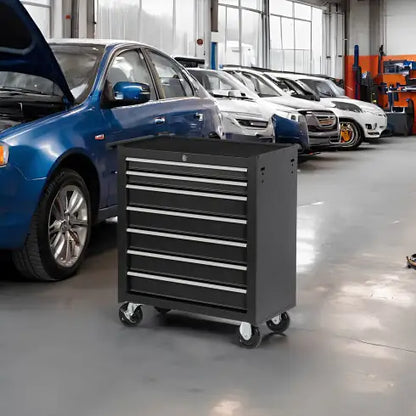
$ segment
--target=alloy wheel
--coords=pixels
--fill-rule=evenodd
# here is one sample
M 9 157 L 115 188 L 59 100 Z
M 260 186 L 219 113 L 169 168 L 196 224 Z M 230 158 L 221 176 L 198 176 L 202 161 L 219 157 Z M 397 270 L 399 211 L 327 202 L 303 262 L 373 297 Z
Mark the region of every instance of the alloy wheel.
M 60 267 L 71 268 L 78 260 L 82 254 L 85 247 L 88 234 L 88 205 L 85 196 L 80 188 L 75 185 L 68 185 L 60 189 L 54 199 L 50 209 L 48 221 L 48 233 L 50 250 L 55 260 Z

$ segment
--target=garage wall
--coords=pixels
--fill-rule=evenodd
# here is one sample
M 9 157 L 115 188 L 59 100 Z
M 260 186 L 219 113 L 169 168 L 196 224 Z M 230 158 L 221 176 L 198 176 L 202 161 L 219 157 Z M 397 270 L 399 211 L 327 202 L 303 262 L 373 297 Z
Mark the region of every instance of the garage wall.
M 416 44 L 414 40 L 416 37 L 416 0 L 386 0 L 384 6 L 385 36 L 385 50 L 388 55 L 393 55 L 416 54 Z

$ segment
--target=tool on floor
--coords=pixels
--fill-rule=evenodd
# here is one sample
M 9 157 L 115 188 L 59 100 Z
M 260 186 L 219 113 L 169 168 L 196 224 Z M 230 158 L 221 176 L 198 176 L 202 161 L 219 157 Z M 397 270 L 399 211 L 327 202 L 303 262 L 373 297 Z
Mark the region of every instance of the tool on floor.
M 416 253 L 406 257 L 407 262 L 407 266 L 410 270 L 410 268 L 416 269 Z

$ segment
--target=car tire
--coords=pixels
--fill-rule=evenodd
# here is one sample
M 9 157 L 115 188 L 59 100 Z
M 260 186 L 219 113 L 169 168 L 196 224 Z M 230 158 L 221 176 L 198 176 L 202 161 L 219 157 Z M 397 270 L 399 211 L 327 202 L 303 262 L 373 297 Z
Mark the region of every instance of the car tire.
M 364 137 L 363 133 L 359 125 L 355 122 L 351 120 L 340 120 L 341 131 L 340 134 L 343 141 L 342 130 L 344 128 L 350 132 L 353 137 L 349 139 L 349 142 L 341 141 L 340 149 L 344 150 L 356 150 L 360 146 L 363 141 Z
M 32 220 L 30 229 L 23 248 L 13 252 L 13 261 L 18 271 L 26 278 L 43 281 L 61 281 L 74 275 L 84 260 L 86 250 L 89 242 L 91 231 L 91 201 L 89 191 L 82 177 L 76 172 L 70 169 L 61 169 L 47 185 Z

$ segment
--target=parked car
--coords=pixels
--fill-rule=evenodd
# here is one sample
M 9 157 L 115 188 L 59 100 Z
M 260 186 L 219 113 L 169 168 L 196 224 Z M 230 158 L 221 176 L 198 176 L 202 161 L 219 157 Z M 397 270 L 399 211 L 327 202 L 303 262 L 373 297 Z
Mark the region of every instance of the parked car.
M 320 101 L 320 97 L 318 93 L 317 93 L 301 81 L 283 77 L 268 71 L 263 73 L 266 77 L 277 85 L 281 89 L 286 93 L 296 98 L 300 98 L 315 101 Z
M 293 97 L 282 90 L 273 82 L 266 77 L 262 73 L 253 70 L 235 67 L 227 67 L 223 70 L 233 75 L 251 90 L 257 93 L 263 101 L 270 102 L 274 104 L 287 106 L 297 111 L 305 116 L 308 127 L 309 141 L 312 150 L 324 149 L 330 147 L 339 146 L 340 142 L 339 127 L 338 119 L 334 113 L 319 103 L 312 101 Z
M 156 49 L 138 43 L 72 39 L 47 43 L 36 25 L 20 2 L 12 0 L 0 0 L 0 8 L 5 26 L 1 32 L 9 34 L 0 41 L 0 249 L 12 250 L 15 264 L 23 275 L 41 280 L 61 280 L 74 274 L 83 260 L 93 224 L 116 215 L 117 201 L 116 179 L 117 167 L 117 155 L 116 144 L 122 140 L 165 133 L 174 135 L 219 138 L 222 134 L 218 108 L 214 100 L 203 89 L 196 91 L 189 79 L 190 75 L 174 60 Z
M 343 95 L 339 87 L 331 80 L 318 77 L 295 74 L 285 74 L 275 73 L 276 77 L 294 80 L 299 80 L 319 94 L 321 103 L 326 106 L 336 113 L 340 121 L 341 134 L 343 146 L 351 149 L 355 149 L 364 141 L 373 141 L 379 139 L 387 128 L 387 117 L 383 109 L 374 104 L 358 100 L 352 99 Z
M 282 106 L 278 109 L 272 105 L 261 101 L 258 96 L 235 78 L 225 72 L 206 69 L 190 69 L 189 71 L 208 92 L 216 99 L 222 115 L 224 133 L 228 139 L 255 141 L 270 141 L 282 143 L 292 143 L 298 145 L 300 153 L 306 153 L 310 151 L 307 127 L 305 117 L 293 109 Z

